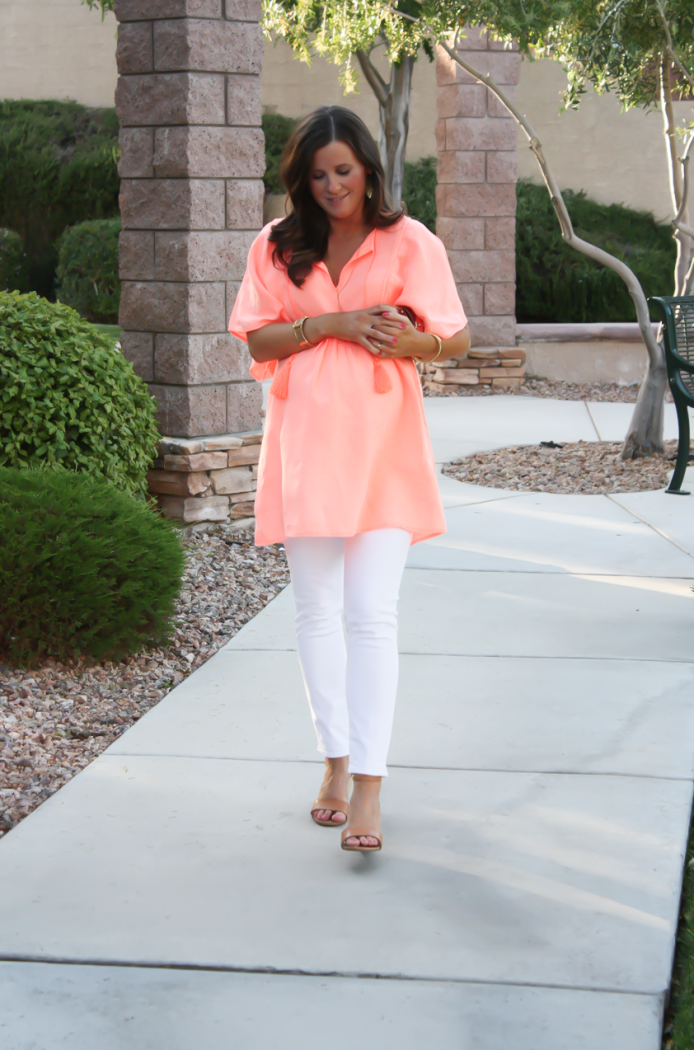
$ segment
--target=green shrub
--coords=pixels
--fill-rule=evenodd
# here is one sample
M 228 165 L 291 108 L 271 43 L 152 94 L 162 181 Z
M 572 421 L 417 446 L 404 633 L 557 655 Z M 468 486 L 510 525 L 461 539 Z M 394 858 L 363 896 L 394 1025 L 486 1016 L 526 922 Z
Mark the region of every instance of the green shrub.
M 28 271 L 22 238 L 16 233 L 8 229 L 0 228 L 0 290 L 17 290 L 26 292 L 28 288 Z
M 147 504 L 115 489 L 108 481 L 63 471 L 0 469 L 0 655 L 13 664 L 31 664 L 48 655 L 64 660 L 83 654 L 96 658 L 120 658 L 149 644 L 167 641 L 185 560 L 173 523 L 157 516 Z
M 292 118 L 286 117 L 279 114 L 265 112 L 260 119 L 265 138 L 265 150 L 266 170 L 263 180 L 266 193 L 279 194 L 285 193 L 285 188 L 280 180 L 279 171 L 281 157 L 287 142 L 298 121 Z
M 156 403 L 128 361 L 115 349 L 113 341 L 64 304 L 52 304 L 34 294 L 0 293 L 0 466 L 59 466 L 107 478 L 119 488 L 144 495 L 146 491 L 146 470 L 156 455 L 158 435 L 155 423 Z
M 415 163 L 405 162 L 403 193 L 403 199 L 409 215 L 422 223 L 435 234 L 437 213 L 436 206 L 437 167 L 437 161 L 434 156 L 420 158 Z
M 45 296 L 53 298 L 58 237 L 66 227 L 85 220 L 112 217 L 118 215 L 118 126 L 115 109 L 91 109 L 72 101 L 20 101 L 0 100 L 0 226 L 16 231 L 22 237 L 28 257 L 30 287 Z
M 523 322 L 600 322 L 636 320 L 635 309 L 625 284 L 614 272 L 587 258 L 565 244 L 546 188 L 521 179 L 517 188 L 516 262 L 517 266 L 517 318 Z M 638 277 L 647 296 L 672 294 L 675 248 L 670 228 L 657 223 L 652 215 L 620 205 L 604 205 L 568 189 L 564 196 L 576 233 L 626 262 Z
M 120 293 L 120 283 L 118 275 L 118 246 L 121 223 L 120 218 L 101 220 L 91 220 L 66 228 L 60 240 L 56 295 L 58 300 L 72 307 L 90 322 L 117 324 Z

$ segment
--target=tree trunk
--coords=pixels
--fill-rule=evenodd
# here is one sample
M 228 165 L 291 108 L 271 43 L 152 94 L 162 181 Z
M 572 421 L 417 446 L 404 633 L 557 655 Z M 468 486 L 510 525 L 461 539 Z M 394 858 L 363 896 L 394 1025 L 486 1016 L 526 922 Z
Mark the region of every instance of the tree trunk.
M 386 184 L 393 203 L 397 206 L 402 201 L 404 178 L 404 167 L 409 126 L 409 115 L 413 69 L 416 56 L 405 56 L 398 66 L 392 65 L 387 104 L 379 104 L 380 126 L 378 143 L 380 153 L 386 174 Z
M 374 66 L 367 51 L 358 51 L 357 55 L 361 68 L 379 103 L 380 126 L 378 140 L 379 151 L 386 178 L 386 187 L 393 203 L 397 206 L 402 199 L 404 178 L 404 167 L 409 126 L 409 117 L 412 77 L 416 56 L 405 56 L 398 65 L 392 64 L 390 68 L 390 80 L 387 85 Z
M 654 364 L 650 355 L 624 443 L 621 459 L 643 458 L 656 452 L 663 452 L 664 398 L 667 386 L 667 374 L 664 356 L 664 348 L 660 338 L 658 342 L 662 355 L 662 360 Z
M 689 224 L 688 203 L 685 198 L 685 189 L 683 176 L 678 158 L 677 138 L 672 96 L 672 75 L 669 55 L 662 54 L 660 64 L 661 110 L 663 119 L 671 198 L 674 212 L 684 226 Z M 674 279 L 674 295 L 679 296 L 686 294 L 691 261 L 692 245 L 692 238 L 680 228 L 676 228 L 673 235 L 677 245 L 677 252 Z

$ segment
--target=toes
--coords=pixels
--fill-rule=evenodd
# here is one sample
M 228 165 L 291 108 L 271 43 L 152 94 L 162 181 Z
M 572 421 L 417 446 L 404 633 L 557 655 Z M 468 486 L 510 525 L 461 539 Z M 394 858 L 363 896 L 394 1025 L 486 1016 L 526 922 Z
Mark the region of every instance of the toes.
M 344 813 L 340 811 L 336 811 L 332 814 L 331 821 L 337 824 L 342 824 L 346 822 L 346 817 Z

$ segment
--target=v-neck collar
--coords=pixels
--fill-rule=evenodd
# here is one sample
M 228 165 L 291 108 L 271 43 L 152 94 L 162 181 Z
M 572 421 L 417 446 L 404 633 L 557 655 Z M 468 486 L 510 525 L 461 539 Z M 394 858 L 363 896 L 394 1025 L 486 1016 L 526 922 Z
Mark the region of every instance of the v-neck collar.
M 318 266 L 323 268 L 327 275 L 333 288 L 337 291 L 342 283 L 344 274 L 348 267 L 364 255 L 370 252 L 374 251 L 374 244 L 376 227 L 373 227 L 353 254 L 343 266 L 337 284 L 334 283 L 326 265 L 322 260 L 318 262 Z

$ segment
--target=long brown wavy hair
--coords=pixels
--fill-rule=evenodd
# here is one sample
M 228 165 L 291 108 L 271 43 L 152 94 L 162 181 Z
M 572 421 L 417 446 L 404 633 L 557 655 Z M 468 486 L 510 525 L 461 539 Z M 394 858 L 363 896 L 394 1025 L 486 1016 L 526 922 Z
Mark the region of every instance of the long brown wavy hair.
M 344 142 L 371 173 L 368 177 L 372 195 L 365 198 L 364 217 L 372 227 L 385 228 L 397 223 L 404 213 L 402 207 L 394 208 L 387 195 L 384 172 L 375 141 L 363 121 L 350 110 L 337 106 L 324 106 L 314 111 L 298 124 L 285 147 L 280 166 L 280 174 L 291 202 L 292 212 L 272 227 L 268 240 L 274 243 L 273 258 L 275 264 L 286 268 L 293 283 L 300 288 L 314 264 L 323 259 L 327 251 L 330 228 L 328 216 L 315 200 L 311 192 L 309 181 L 315 152 L 334 141 Z

